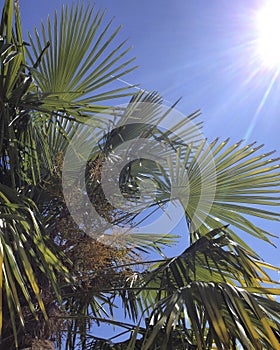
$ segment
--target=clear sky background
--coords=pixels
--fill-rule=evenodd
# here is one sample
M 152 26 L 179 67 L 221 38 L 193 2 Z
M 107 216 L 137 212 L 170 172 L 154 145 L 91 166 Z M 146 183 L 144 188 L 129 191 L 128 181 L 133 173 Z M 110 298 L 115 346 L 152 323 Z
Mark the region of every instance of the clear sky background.
M 171 0 L 95 0 L 96 7 L 107 8 L 107 20 L 115 16 L 115 25 L 123 24 L 120 38 L 129 39 L 129 43 L 134 46 L 132 52 L 137 58 L 138 69 L 123 78 L 132 84 L 140 84 L 141 88 L 159 91 L 167 101 L 173 102 L 181 97 L 183 98 L 176 108 L 186 115 L 197 109 L 201 109 L 204 122 L 204 133 L 210 140 L 219 137 L 223 139 L 230 137 L 235 142 L 245 138 L 247 142 L 256 141 L 260 144 L 265 143 L 264 151 L 277 150 L 277 155 L 280 156 L 279 118 L 280 106 L 280 76 L 275 78 L 276 69 L 265 68 L 257 53 L 256 40 L 257 36 L 256 23 L 256 12 L 268 1 L 264 0 Z M 39 25 L 41 19 L 45 20 L 48 14 L 52 14 L 55 8 L 59 9 L 63 3 L 71 3 L 70 1 L 48 0 L 20 0 L 24 30 L 32 30 L 34 24 Z M 249 242 L 270 262 L 279 266 L 280 248 L 274 249 L 259 241 Z M 265 228 L 271 228 L 275 234 L 280 234 L 279 223 L 268 223 Z
M 237 0 L 233 1 L 223 0 L 151 0 L 95 0 L 96 8 L 107 8 L 107 20 L 115 16 L 115 25 L 124 24 L 119 38 L 128 38 L 130 44 L 134 46 L 132 54 L 136 56 L 140 68 L 124 78 L 131 83 L 139 83 L 142 88 L 159 91 L 165 99 L 171 102 L 183 97 L 177 108 L 186 115 L 199 108 L 202 110 L 205 127 L 204 132 L 210 139 L 219 136 L 223 138 L 229 136 L 235 141 L 246 138 L 250 141 L 264 142 L 269 150 L 280 148 L 278 120 L 279 116 L 280 79 L 276 79 L 274 86 L 270 87 L 275 71 L 264 68 L 255 53 L 256 26 L 255 19 L 257 10 L 262 7 L 266 0 Z M 24 29 L 32 31 L 34 24 L 39 25 L 41 19 L 45 20 L 48 14 L 52 15 L 55 8 L 60 9 L 62 4 L 73 2 L 65 0 L 38 1 L 34 0 L 20 0 Z

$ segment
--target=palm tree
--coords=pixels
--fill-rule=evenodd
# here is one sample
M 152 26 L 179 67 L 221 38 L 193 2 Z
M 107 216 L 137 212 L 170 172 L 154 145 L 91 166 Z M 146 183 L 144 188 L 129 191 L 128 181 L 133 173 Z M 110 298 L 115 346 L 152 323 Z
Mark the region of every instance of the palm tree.
M 19 348 L 31 342 L 34 337 L 48 339 L 51 327 L 49 318 L 54 309 L 54 299 L 61 304 L 62 300 L 60 285 L 68 285 L 73 278 L 69 269 L 70 260 L 54 245 L 52 231 L 52 220 L 62 207 L 58 200 L 56 207 L 50 208 L 46 205 L 51 195 L 45 188 L 55 178 L 58 150 L 63 151 L 63 142 L 67 141 L 66 123 L 81 120 L 106 108 L 96 102 L 127 95 L 127 88 L 117 89 L 113 87 L 106 89 L 106 85 L 115 80 L 112 75 L 121 76 L 133 69 L 130 64 L 134 59 L 123 59 L 129 49 L 123 48 L 124 42 L 110 50 L 110 45 L 120 28 L 106 37 L 110 27 L 110 23 L 98 33 L 105 13 L 99 12 L 92 18 L 93 9 L 73 6 L 70 11 L 67 7 L 61 15 L 61 26 L 60 31 L 65 37 L 60 40 L 58 58 L 54 67 L 49 60 L 50 54 L 55 61 L 58 54 L 52 51 L 57 44 L 57 35 L 51 42 L 44 42 L 38 53 L 30 36 L 30 44 L 23 41 L 18 2 L 6 1 L 3 8 L 0 30 L 1 60 L 0 96 L 1 134 L 0 143 L 1 183 L 0 187 L 1 201 L 1 302 L 0 328 L 2 335 L 2 348 Z M 99 128 L 105 120 L 97 117 L 92 119 Z M 42 59 L 46 51 L 49 65 Z M 76 50 L 76 42 L 81 43 L 81 50 Z M 79 41 L 82 36 L 85 42 Z M 66 62 L 67 56 L 71 61 Z M 62 48 L 62 41 L 66 46 Z
M 104 24 L 104 12 L 80 5 L 64 8 L 43 26 L 39 35 L 37 29 L 28 38 L 28 43 L 23 40 L 18 2 L 6 0 L 3 9 L 0 30 L 1 73 L 0 78 L 0 117 L 1 125 L 0 148 L 1 182 L 0 186 L 1 272 L 0 326 L 2 337 L 0 348 L 53 348 L 53 338 L 62 348 L 74 349 L 236 349 L 240 343 L 244 349 L 278 349 L 280 333 L 279 313 L 280 307 L 272 295 L 280 295 L 280 290 L 266 270 L 276 268 L 264 262 L 240 237 L 244 232 L 268 242 L 271 234 L 254 224 L 252 217 L 279 221 L 279 214 L 262 208 L 278 205 L 279 168 L 269 154 L 258 154 L 259 147 L 239 143 L 226 147 L 230 141 L 208 143 L 199 134 L 198 111 L 165 129 L 161 128 L 161 121 L 173 112 L 175 105 L 167 109 L 162 108 L 162 99 L 158 94 L 141 92 L 134 94 L 127 88 L 118 87 L 118 79 L 135 68 L 127 57 L 126 42 L 113 45 L 120 28 L 113 30 L 111 22 Z M 91 150 L 85 168 L 81 170 L 78 163 L 71 164 L 72 175 L 84 171 L 87 194 L 99 214 L 111 224 L 134 227 L 143 220 L 144 212 L 116 208 L 109 203 L 100 183 L 102 166 L 107 158 L 114 166 L 120 144 L 133 140 L 148 140 L 162 162 L 138 156 L 121 171 L 120 184 L 122 195 L 144 209 L 163 208 L 169 201 L 178 200 L 184 209 L 187 232 L 190 238 L 184 253 L 172 258 L 163 257 L 157 261 L 142 261 L 140 253 L 152 250 L 161 253 L 161 248 L 176 241 L 176 237 L 168 234 L 127 233 L 118 237 L 117 245 L 109 245 L 97 235 L 87 236 L 79 222 L 82 213 L 74 221 L 70 206 L 74 203 L 76 209 L 84 204 L 77 201 L 80 184 L 75 176 L 70 179 L 71 186 L 70 197 L 64 194 L 63 180 L 67 151 L 76 146 L 77 161 L 83 157 L 83 141 L 76 144 L 72 140 L 89 140 L 89 130 L 98 142 Z M 94 334 L 92 326 L 109 323 L 123 328 L 128 337 L 127 341 L 115 344 Z M 113 319 L 116 315 L 115 298 L 121 299 L 127 321 L 120 322 Z M 130 96 L 130 103 L 124 107 L 113 107 L 114 102 Z M 153 190 L 143 193 L 140 186 L 148 179 L 153 185 Z M 94 228 L 98 233 L 104 229 L 96 222 Z

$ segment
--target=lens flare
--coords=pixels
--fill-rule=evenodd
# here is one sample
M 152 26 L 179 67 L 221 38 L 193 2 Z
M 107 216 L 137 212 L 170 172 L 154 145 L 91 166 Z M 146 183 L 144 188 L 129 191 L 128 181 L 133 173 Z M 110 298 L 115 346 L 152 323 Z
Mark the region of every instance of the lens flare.
M 258 33 L 257 46 L 258 54 L 262 60 L 264 65 L 268 67 L 280 67 L 280 0 L 271 0 L 266 3 L 258 12 L 256 17 L 256 21 Z

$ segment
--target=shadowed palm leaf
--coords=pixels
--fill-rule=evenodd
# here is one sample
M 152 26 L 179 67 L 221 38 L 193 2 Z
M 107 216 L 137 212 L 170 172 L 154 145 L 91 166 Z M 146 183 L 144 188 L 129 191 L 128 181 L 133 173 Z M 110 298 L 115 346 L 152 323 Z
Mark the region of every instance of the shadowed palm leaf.
M 279 305 L 271 296 L 280 294 L 280 289 L 264 287 L 263 284 L 275 284 L 264 269 L 277 269 L 259 260 L 257 256 L 250 253 L 232 240 L 226 228 L 213 230 L 199 239 L 179 256 L 159 262 L 147 271 L 131 277 L 125 291 L 120 293 L 128 312 L 132 318 L 137 318 L 139 311 L 148 317 L 146 321 L 147 327 L 141 342 L 141 349 L 178 349 L 173 342 L 179 333 L 179 342 L 180 346 L 192 349 L 211 349 L 215 346 L 219 349 L 234 349 L 237 341 L 246 349 L 276 349 L 279 345 L 280 328 Z M 125 349 L 132 349 L 133 336 L 130 343 Z M 137 330 L 135 334 L 143 334 L 143 330 Z
M 42 316 L 48 320 L 48 311 L 43 301 L 46 291 L 50 291 L 57 301 L 61 302 L 60 287 L 70 282 L 71 277 L 62 262 L 69 264 L 48 238 L 49 225 L 48 210 L 45 206 L 46 201 L 42 185 L 52 177 L 55 171 L 55 160 L 57 153 L 65 148 L 71 137 L 71 130 L 75 130 L 76 125 L 72 118 L 96 113 L 105 108 L 97 105 L 99 101 L 118 96 L 127 95 L 127 90 L 114 87 L 110 90 L 102 91 L 102 86 L 114 81 L 112 74 L 121 76 L 131 70 L 128 66 L 132 60 L 125 60 L 118 64 L 129 50 L 123 49 L 124 43 L 108 52 L 107 48 L 117 34 L 119 28 L 107 39 L 103 38 L 110 29 L 110 25 L 101 29 L 101 25 L 104 15 L 99 13 L 94 18 L 92 9 L 88 7 L 84 12 L 83 6 L 73 6 L 69 14 L 67 7 L 61 15 L 60 29 L 57 28 L 57 17 L 53 29 L 48 23 L 48 34 L 55 36 L 55 44 L 51 38 L 41 47 L 36 35 L 38 51 L 30 35 L 31 48 L 29 52 L 22 36 L 18 3 L 8 0 L 4 3 L 0 27 L 0 53 L 1 57 L 0 76 L 0 163 L 1 167 L 0 210 L 1 247 L 0 252 L 1 269 L 0 280 L 1 311 L 0 316 L 0 331 L 2 331 L 2 346 L 17 348 L 22 341 L 22 329 L 32 318 L 36 320 Z M 86 43 L 79 42 L 81 46 L 79 51 L 75 42 L 74 50 L 70 56 L 68 50 L 74 35 L 80 39 L 84 34 Z M 46 72 L 45 62 L 50 60 L 51 55 L 58 60 L 59 67 L 51 67 L 53 75 Z M 106 120 L 97 117 L 92 120 L 96 126 L 103 125 Z M 73 59 L 62 73 L 62 64 L 66 63 L 67 57 Z M 60 74 L 69 73 L 73 67 L 72 76 L 63 78 Z M 43 42 L 46 34 L 43 27 Z M 94 90 L 100 91 L 93 97 Z M 42 211 L 43 217 L 38 211 L 39 207 Z M 13 31 L 13 20 L 16 27 Z M 29 60 L 25 59 L 28 53 Z M 81 54 L 75 56 L 74 52 Z

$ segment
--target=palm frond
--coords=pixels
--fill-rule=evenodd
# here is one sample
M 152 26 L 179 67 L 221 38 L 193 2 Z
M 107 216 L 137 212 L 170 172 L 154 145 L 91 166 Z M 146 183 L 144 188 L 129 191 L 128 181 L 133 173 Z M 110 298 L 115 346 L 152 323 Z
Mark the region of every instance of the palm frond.
M 206 349 L 211 348 L 215 345 L 218 349 L 228 348 L 233 349 L 234 343 L 239 342 L 246 348 L 252 347 L 258 349 L 266 348 L 273 349 L 279 347 L 279 305 L 271 296 L 280 294 L 280 289 L 264 287 L 263 284 L 271 283 L 277 286 L 276 282 L 272 281 L 263 267 L 274 269 L 274 267 L 264 264 L 259 259 L 234 242 L 225 228 L 213 230 L 199 239 L 179 256 L 158 263 L 145 272 L 139 274 L 129 279 L 126 293 L 121 294 L 127 309 L 142 310 L 143 315 L 147 314 L 148 319 L 145 337 L 142 340 L 142 349 L 149 349 L 160 342 L 162 348 L 172 348 L 174 332 L 181 334 L 181 346 L 185 343 L 198 349 Z
M 2 326 L 3 312 L 6 320 L 9 312 L 15 339 L 17 339 L 18 327 L 24 327 L 27 316 L 23 309 L 28 307 L 33 318 L 38 319 L 38 308 L 42 312 L 46 320 L 48 318 L 43 300 L 42 293 L 43 283 L 51 284 L 51 287 L 57 298 L 60 299 L 60 293 L 57 283 L 58 274 L 66 283 L 70 277 L 67 269 L 59 259 L 50 244 L 43 237 L 44 228 L 38 217 L 37 209 L 30 199 L 19 195 L 15 190 L 1 184 L 0 187 L 0 203 L 1 257 L 1 310 L 4 310 L 0 314 L 0 328 L 6 337 L 5 331 L 8 324 Z M 44 275 L 44 279 L 38 280 L 39 274 Z
M 277 320 L 270 317 L 261 305 L 259 305 L 254 295 L 236 287 L 224 283 L 204 282 L 191 282 L 189 285 L 175 292 L 171 296 L 164 299 L 157 305 L 156 311 L 152 313 L 150 320 L 152 329 L 143 340 L 142 349 L 150 349 L 152 345 L 155 341 L 159 342 L 159 333 L 164 331 L 165 335 L 162 339 L 161 345 L 163 349 L 172 348 L 172 344 L 169 339 L 178 326 L 179 330 L 183 328 L 186 332 L 181 332 L 182 336 L 187 344 L 198 349 L 209 349 L 215 347 L 218 349 L 233 349 L 237 340 L 246 349 L 252 348 L 257 349 L 277 349 L 279 346 L 279 334 L 280 328 L 278 315 Z M 268 301 L 270 308 L 275 310 L 279 308 L 278 303 L 270 300 Z
M 125 58 L 130 48 L 125 48 L 126 41 L 117 44 L 116 38 L 121 28 L 113 29 L 111 20 L 108 24 L 103 24 L 105 13 L 99 10 L 95 14 L 95 7 L 90 5 L 86 7 L 82 4 L 74 5 L 70 7 L 67 5 L 62 7 L 60 15 L 55 12 L 53 22 L 48 18 L 47 27 L 42 22 L 40 35 L 35 26 L 34 36 L 29 33 L 30 48 L 27 52 L 31 66 L 36 66 L 36 69 L 31 69 L 38 91 L 38 95 L 43 105 L 41 109 L 63 111 L 79 119 L 85 120 L 88 115 L 98 113 L 103 110 L 102 106 L 98 106 L 99 102 L 131 95 L 127 87 L 123 88 L 115 87 L 112 83 L 135 68 L 131 63 L 135 60 Z M 106 88 L 107 85 L 112 87 Z
M 165 180 L 159 199 L 165 201 L 170 198 L 180 200 L 185 212 L 191 236 L 191 242 L 195 241 L 199 236 L 225 224 L 230 224 L 234 228 L 270 242 L 269 238 L 274 234 L 264 230 L 252 222 L 251 217 L 256 217 L 270 220 L 279 221 L 280 216 L 278 212 L 264 208 L 279 206 L 279 185 L 280 181 L 279 164 L 279 158 L 271 158 L 272 152 L 261 154 L 256 153 L 263 147 L 252 144 L 244 146 L 239 142 L 226 148 L 229 140 L 220 143 L 216 140 L 208 145 L 206 141 L 201 142 L 200 147 L 194 149 L 191 145 L 183 151 L 180 147 L 175 156 L 170 157 L 167 175 L 171 180 L 168 184 Z M 242 242 L 239 236 L 231 232 L 237 242 Z

